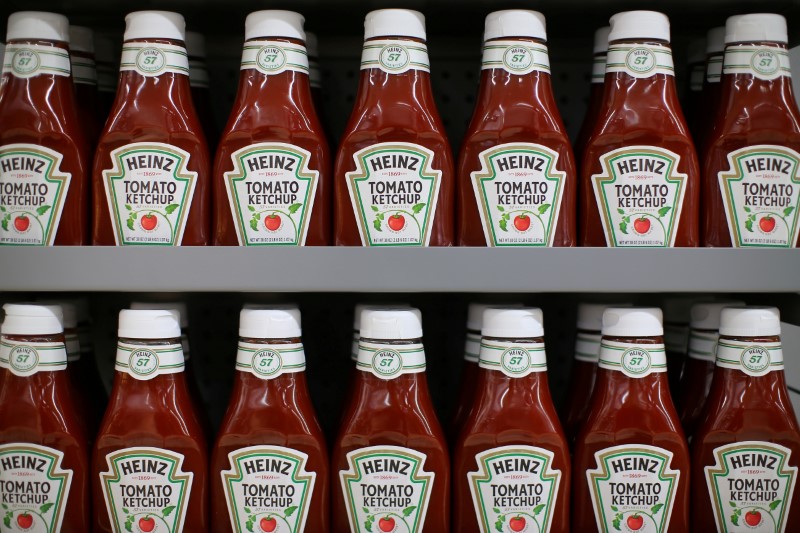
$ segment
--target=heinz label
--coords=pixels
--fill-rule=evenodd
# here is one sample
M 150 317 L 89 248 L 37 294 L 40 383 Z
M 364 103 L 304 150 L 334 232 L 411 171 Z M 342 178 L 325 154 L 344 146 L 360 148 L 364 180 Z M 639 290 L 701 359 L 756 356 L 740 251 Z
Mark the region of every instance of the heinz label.
M 791 454 L 791 450 L 780 445 L 767 442 L 750 441 L 734 443 L 714 449 L 714 465 L 705 467 L 706 481 L 718 531 L 726 533 L 784 533 L 796 480 L 797 468 L 788 465 Z
M 52 45 L 32 44 L 10 44 L 6 47 L 3 62 L 3 74 L 8 73 L 12 76 L 25 79 L 43 75 L 48 75 L 69 77 L 71 73 L 70 59 L 67 50 Z
M 541 145 L 526 143 L 501 144 L 482 152 L 478 155 L 482 169 L 471 174 L 476 199 L 486 240 L 489 246 L 552 246 L 563 196 L 565 172 L 557 170 L 558 153 Z
M 339 472 L 350 524 L 350 530 L 355 533 L 387 532 L 408 533 L 420 533 L 423 528 L 435 474 L 424 470 L 426 455 L 407 448 L 391 446 L 378 446 L 358 449 L 347 454 L 349 470 Z
M 476 456 L 479 471 L 468 474 L 471 494 L 481 533 L 526 531 L 540 533 L 549 532 L 562 472 L 552 468 L 553 454 L 549 450 L 528 446 L 505 446 L 484 451 Z
M 67 348 L 64 342 L 30 342 L 11 340 L 7 337 L 1 337 L 0 342 L 0 368 L 5 368 L 15 375 L 21 377 L 28 377 L 40 372 L 61 371 L 67 369 L 68 355 Z
M 301 533 L 305 530 L 305 525 L 317 473 L 306 471 L 308 456 L 304 453 L 292 449 L 274 446 L 256 446 L 240 449 L 229 453 L 230 469 L 221 473 L 228 511 L 234 531 L 238 533 L 254 532 Z
M 757 344 L 728 338 L 718 340 L 715 363 L 717 367 L 738 370 L 752 377 L 761 377 L 771 372 L 784 370 L 784 361 L 781 342 L 762 342 Z
M 684 199 L 687 175 L 676 172 L 681 156 L 668 150 L 653 146 L 632 146 L 610 151 L 599 158 L 603 172 L 592 176 L 592 183 L 608 247 L 670 247 L 674 245 Z
M 795 247 L 798 239 L 800 190 L 800 154 L 790 148 L 768 145 L 760 145 L 742 148 L 728 154 L 729 170 L 718 174 L 719 185 L 733 247 Z
M 61 531 L 63 517 L 67 503 L 73 471 L 62 468 L 63 453 L 55 449 L 27 443 L 12 443 L 0 445 L 0 514 L 2 518 L 0 531 L 18 532 L 57 533 Z
M 441 180 L 441 171 L 433 169 L 434 153 L 426 147 L 409 143 L 379 143 L 356 152 L 354 156 L 356 171 L 346 173 L 348 189 L 363 246 L 428 246 L 436 210 Z

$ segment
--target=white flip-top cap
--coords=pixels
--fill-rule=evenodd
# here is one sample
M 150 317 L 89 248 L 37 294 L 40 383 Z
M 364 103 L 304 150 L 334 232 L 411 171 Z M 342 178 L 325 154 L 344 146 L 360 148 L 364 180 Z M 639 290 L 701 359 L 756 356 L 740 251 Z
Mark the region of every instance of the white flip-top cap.
M 361 313 L 360 336 L 367 339 L 392 340 L 413 339 L 422 338 L 421 312 L 414 308 L 406 308 L 378 309 L 366 308 Z
M 147 310 L 141 309 L 128 309 L 120 311 L 119 320 L 118 336 L 122 338 L 143 339 L 172 339 L 181 337 L 180 320 L 177 310 L 171 309 Z
M 365 39 L 386 36 L 402 36 L 416 38 L 426 40 L 425 18 L 423 14 L 417 11 L 404 9 L 382 9 L 369 12 L 365 19 Z
M 610 24 L 611 30 L 608 38 L 609 42 L 634 39 L 670 41 L 670 25 L 668 17 L 661 13 L 653 11 L 629 11 L 614 14 L 610 20 Z
M 129 309 L 138 310 L 175 310 L 179 316 L 180 329 L 184 330 L 189 327 L 188 314 L 188 309 L 185 302 L 132 302 Z
M 721 312 L 724 308 L 731 307 L 740 307 L 746 304 L 741 301 L 723 301 L 719 302 L 703 302 L 693 305 L 691 312 L 691 316 L 690 327 L 693 329 L 718 331 L 720 327 L 720 320 Z
M 308 55 L 313 58 L 317 58 L 319 54 L 318 38 L 316 34 L 311 32 L 305 31 L 306 40 L 306 46 Z
M 602 324 L 603 314 L 606 309 L 611 307 L 620 308 L 630 307 L 633 305 L 629 303 L 579 303 L 577 311 L 577 328 L 583 330 L 600 332 L 602 328 Z
M 361 318 L 362 313 L 365 309 L 390 310 L 404 309 L 409 310 L 414 308 L 405 303 L 399 302 L 390 302 L 388 303 L 360 303 L 355 305 L 354 310 L 354 323 L 353 328 L 355 332 L 360 332 Z
M 688 63 L 691 64 L 704 63 L 706 58 L 706 38 L 701 38 L 690 41 L 688 48 Z
M 195 58 L 206 58 L 206 43 L 205 36 L 199 32 L 187 31 L 186 33 L 185 42 L 188 56 Z
M 93 54 L 94 52 L 94 37 L 93 30 L 87 27 L 69 25 L 69 45 L 71 51 L 83 52 Z
M 732 16 L 727 19 L 726 23 L 725 40 L 726 44 L 744 42 L 771 42 L 788 43 L 788 37 L 786 20 L 782 15 L 774 14 L 760 13 Z
M 247 16 L 245 24 L 245 40 L 249 40 L 257 38 L 273 37 L 277 37 L 297 39 L 304 41 L 306 40 L 306 34 L 303 28 L 305 20 L 304 16 L 296 12 L 283 10 L 263 10 L 251 13 Z
M 239 337 L 261 339 L 276 339 L 295 338 L 301 336 L 301 317 L 300 310 L 296 307 L 281 308 L 244 309 L 240 312 Z
M 483 337 L 506 338 L 527 338 L 540 337 L 544 336 L 543 317 L 541 309 L 537 308 L 487 308 L 483 314 L 483 327 L 481 333 Z
M 7 41 L 26 39 L 35 39 L 55 41 L 69 42 L 69 25 L 67 17 L 55 13 L 35 11 L 24 11 L 14 13 L 9 16 L 7 30 Z
M 606 26 L 599 28 L 595 32 L 594 37 L 593 54 L 602 54 L 607 53 L 608 48 L 609 36 L 611 30 L 611 26 Z
M 719 54 L 724 53 L 725 43 L 725 33 L 726 29 L 724 25 L 723 26 L 715 27 L 708 30 L 706 38 L 706 55 Z
M 0 332 L 5 335 L 49 335 L 62 333 L 64 329 L 63 324 L 63 312 L 61 307 L 57 305 L 11 304 L 4 304 L 5 317 Z
M 183 16 L 177 13 L 165 11 L 137 11 L 129 14 L 125 17 L 126 25 L 124 36 L 125 41 L 136 39 L 171 39 L 181 41 L 185 41 L 185 21 Z
M 64 329 L 73 329 L 77 328 L 78 322 L 78 309 L 76 305 L 68 301 L 46 300 L 37 301 L 37 305 L 53 306 L 61 308 L 62 314 L 62 324 Z
M 774 307 L 749 306 L 750 307 L 729 307 L 722 310 L 720 318 L 720 326 L 719 331 L 720 335 L 736 337 L 776 336 L 781 334 L 780 311 Z
M 485 310 L 492 308 L 500 309 L 503 308 L 519 308 L 523 307 L 521 303 L 511 303 L 507 304 L 503 303 L 469 303 L 468 310 L 467 329 L 473 331 L 481 332 L 483 328 L 483 318 Z
M 528 10 L 503 10 L 493 12 L 487 15 L 485 22 L 484 41 L 497 38 L 514 37 L 532 38 L 546 41 L 547 37 L 546 32 L 546 23 L 544 15 L 536 11 Z
M 606 309 L 603 314 L 602 335 L 614 337 L 646 337 L 663 335 L 662 312 L 660 308 L 626 308 L 612 307 Z

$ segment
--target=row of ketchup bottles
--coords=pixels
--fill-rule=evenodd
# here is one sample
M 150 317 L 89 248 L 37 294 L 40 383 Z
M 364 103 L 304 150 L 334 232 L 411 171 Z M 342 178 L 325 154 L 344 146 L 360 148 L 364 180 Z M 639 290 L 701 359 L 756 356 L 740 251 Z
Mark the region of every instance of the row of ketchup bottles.
M 347 405 L 330 455 L 308 395 L 299 311 L 293 307 L 247 307 L 241 312 L 234 392 L 214 446 L 207 451 L 206 433 L 187 386 L 179 315 L 175 310 L 123 310 L 120 314 L 114 383 L 109 404 L 90 453 L 86 445 L 91 434 L 68 381 L 70 374 L 61 307 L 7 303 L 0 345 L 0 478 L 5 524 L 18 530 L 79 531 L 93 523 L 93 532 L 212 531 L 429 532 L 610 531 L 674 532 L 705 531 L 795 531 L 799 526 L 795 489 L 800 434 L 785 384 L 777 308 L 715 306 L 719 333 L 709 330 L 702 348 L 716 353 L 710 396 L 689 448 L 668 388 L 661 311 L 654 308 L 613 307 L 603 310 L 600 339 L 583 340 L 587 351 L 597 354 L 596 382 L 585 420 L 571 443 L 557 418 L 548 386 L 542 314 L 538 308 L 486 308 L 483 313 L 472 402 L 457 433 L 452 461 L 428 393 L 420 311 L 406 307 L 367 307 L 361 311 L 357 361 Z
M 793 247 L 798 243 L 799 116 L 791 89 L 785 18 L 762 13 L 729 18 L 718 85 L 702 110 L 706 127 L 696 151 L 677 98 L 668 17 L 648 10 L 613 15 L 610 28 L 599 33 L 589 113 L 573 150 L 558 111 L 551 85 L 545 19 L 539 12 L 518 10 L 491 12 L 485 23 L 481 82 L 475 110 L 457 162 L 453 158 L 431 91 L 424 16 L 410 10 L 378 10 L 367 14 L 358 97 L 334 159 L 312 100 L 303 16 L 289 11 L 260 11 L 247 16 L 238 95 L 213 160 L 195 106 L 202 96 L 190 92 L 191 58 L 186 54 L 183 16 L 168 12 L 145 11 L 128 14 L 116 99 L 92 157 L 71 92 L 66 17 L 47 13 L 23 12 L 10 16 L 0 111 L 0 182 L 3 188 L 2 244 L 207 245 L 499 246 L 576 246 L 665 247 L 680 246 Z M 91 188 L 91 230 L 87 216 Z

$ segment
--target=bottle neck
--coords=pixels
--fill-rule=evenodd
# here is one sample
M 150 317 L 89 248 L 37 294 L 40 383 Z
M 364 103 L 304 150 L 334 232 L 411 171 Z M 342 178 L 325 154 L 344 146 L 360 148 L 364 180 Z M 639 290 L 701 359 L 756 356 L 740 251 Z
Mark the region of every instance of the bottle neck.
M 72 78 L 72 71 L 67 44 L 60 41 L 27 40 L 11 40 L 7 45 L 5 57 L 11 62 L 11 66 L 3 70 L 3 107 L 18 109 L 22 106 L 29 106 L 34 108 L 39 115 L 50 111 L 59 116 L 74 113 L 75 99 Z
M 779 336 L 746 337 L 720 336 L 716 354 L 716 364 L 714 376 L 714 389 L 723 396 L 727 404 L 743 405 L 771 398 L 788 398 L 788 392 L 785 379 L 782 349 Z
M 784 103 L 791 108 L 796 108 L 791 79 L 788 50 L 785 44 L 774 42 L 733 43 L 727 46 L 724 55 L 721 80 L 723 93 L 722 98 L 723 109 L 730 109 L 735 106 L 750 107 L 755 103 L 775 102 Z
M 637 337 L 620 337 L 602 336 L 596 386 L 606 398 L 606 402 L 609 398 L 616 398 L 623 402 L 630 396 L 645 397 L 655 401 L 669 395 L 669 389 L 664 341 L 663 336 Z
M 0 337 L 0 399 L 5 399 L 10 403 L 32 398 L 53 398 L 53 394 L 69 386 L 66 370 L 67 358 L 64 333 L 59 334 L 35 335 L 17 335 L 5 334 Z
M 497 101 L 498 96 L 502 97 L 503 105 L 513 105 L 517 102 L 537 107 L 555 105 L 552 91 L 548 50 L 545 42 L 534 39 L 512 38 L 498 38 L 484 42 L 481 79 L 478 101 L 481 106 Z
M 296 402 L 295 391 L 307 393 L 305 371 L 306 363 L 303 345 L 300 337 L 273 339 L 240 337 L 237 354 L 235 383 L 236 393 L 243 396 L 260 398 L 269 403 L 292 403 Z
M 397 340 L 371 339 L 362 337 L 359 342 L 359 350 L 355 383 L 357 394 L 362 400 L 367 400 L 371 406 L 375 400 L 388 405 L 418 405 L 423 398 L 429 399 L 425 369 L 425 356 L 421 338 Z

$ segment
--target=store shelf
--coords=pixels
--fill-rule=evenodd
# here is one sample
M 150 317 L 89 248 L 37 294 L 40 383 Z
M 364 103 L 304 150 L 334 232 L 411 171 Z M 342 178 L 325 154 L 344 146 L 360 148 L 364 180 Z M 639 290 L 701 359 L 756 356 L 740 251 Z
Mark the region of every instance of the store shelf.
M 224 247 L 210 248 L 168 248 L 59 247 L 53 248 L 4 248 L 0 254 L 0 291 L 126 291 L 339 292 L 481 292 L 492 293 L 539 292 L 800 292 L 800 254 L 799 250 L 668 249 L 510 249 L 460 248 L 432 249 L 296 248 L 276 249 Z

